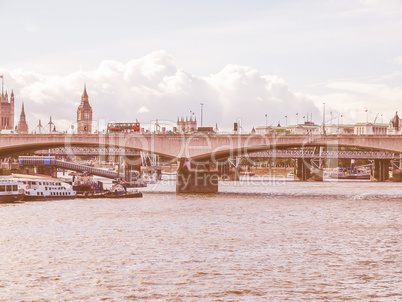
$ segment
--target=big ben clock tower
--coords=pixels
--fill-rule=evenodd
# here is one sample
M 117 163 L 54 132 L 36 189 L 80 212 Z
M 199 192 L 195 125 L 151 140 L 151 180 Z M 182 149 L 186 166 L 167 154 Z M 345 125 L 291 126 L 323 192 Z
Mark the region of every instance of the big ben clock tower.
M 77 133 L 79 134 L 92 133 L 92 109 L 88 101 L 88 96 L 86 90 L 86 85 L 84 85 L 84 91 L 81 98 L 81 102 L 77 110 Z

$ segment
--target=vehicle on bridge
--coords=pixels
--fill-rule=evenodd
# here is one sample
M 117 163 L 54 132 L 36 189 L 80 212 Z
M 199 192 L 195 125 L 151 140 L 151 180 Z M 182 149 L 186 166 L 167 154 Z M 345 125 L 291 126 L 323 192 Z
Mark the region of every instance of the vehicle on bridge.
M 141 128 L 140 127 L 140 123 L 138 122 L 134 122 L 132 123 L 108 123 L 107 127 L 107 131 L 108 133 L 125 132 L 140 132 Z

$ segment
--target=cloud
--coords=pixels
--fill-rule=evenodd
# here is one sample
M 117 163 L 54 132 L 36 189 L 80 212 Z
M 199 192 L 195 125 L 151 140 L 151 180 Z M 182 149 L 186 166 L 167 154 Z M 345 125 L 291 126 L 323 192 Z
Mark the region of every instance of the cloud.
M 25 27 L 26 31 L 28 31 L 30 33 L 37 31 L 39 29 L 37 25 L 33 23 L 29 22 L 28 22 Z
M 149 109 L 144 106 L 142 106 L 142 107 L 138 109 L 137 113 L 141 113 L 139 114 L 144 113 L 150 112 L 149 111 Z
M 15 120 L 18 124 L 21 103 L 24 102 L 30 130 L 38 124 L 38 120 L 48 121 L 50 115 L 59 130 L 67 130 L 76 119 L 76 111 L 81 99 L 81 95 L 86 84 L 94 119 L 103 119 L 107 121 L 128 122 L 138 120 L 145 125 L 157 119 L 174 123 L 178 117 L 184 117 L 194 113 L 200 123 L 200 103 L 203 103 L 203 126 L 213 126 L 218 125 L 220 129 L 231 129 L 235 121 L 241 120 L 244 129 L 249 131 L 253 127 L 265 125 L 265 114 L 268 114 L 268 123 L 276 125 L 278 121 L 283 124 L 287 114 L 289 123 L 295 122 L 297 113 L 305 115 L 308 111 L 318 118 L 320 111 L 309 96 L 292 91 L 284 79 L 273 75 L 262 75 L 255 69 L 246 66 L 228 65 L 217 73 L 202 77 L 189 74 L 175 66 L 173 57 L 164 51 L 157 51 L 138 59 L 124 63 L 110 60 L 101 62 L 96 69 L 88 71 L 79 70 L 63 76 L 39 74 L 33 71 L 21 70 L 3 70 L 8 88 L 14 90 L 16 102 Z
M 334 118 L 343 115 L 345 122 L 349 123 L 364 122 L 368 119 L 370 122 L 374 122 L 376 115 L 380 116 L 383 122 L 388 122 L 394 115 L 396 111 L 400 110 L 400 101 L 402 98 L 402 87 L 394 87 L 381 83 L 368 83 L 356 81 L 349 81 L 343 80 L 341 81 L 332 81 L 325 84 L 324 86 L 336 92 L 328 93 L 320 97 L 316 96 L 310 96 L 310 98 L 315 100 L 316 105 L 319 106 L 324 99 L 326 104 L 334 113 Z M 369 116 L 364 112 L 368 108 Z M 375 122 L 381 122 L 378 118 Z M 385 80 L 388 77 L 384 76 Z
M 400 63 L 398 64 L 402 64 L 402 56 L 397 57 L 395 58 L 395 62 Z

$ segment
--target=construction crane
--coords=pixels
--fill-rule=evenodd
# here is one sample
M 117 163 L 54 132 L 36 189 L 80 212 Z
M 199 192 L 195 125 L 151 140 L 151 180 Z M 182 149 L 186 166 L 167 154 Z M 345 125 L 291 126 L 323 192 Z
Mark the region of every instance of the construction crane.
M 375 118 L 374 122 L 375 124 L 378 117 L 379 113 L 378 112 Z

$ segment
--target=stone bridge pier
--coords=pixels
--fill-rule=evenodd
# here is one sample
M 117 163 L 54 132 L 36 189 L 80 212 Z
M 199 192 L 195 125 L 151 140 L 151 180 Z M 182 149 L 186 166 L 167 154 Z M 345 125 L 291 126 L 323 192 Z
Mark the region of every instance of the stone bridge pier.
M 186 158 L 182 158 L 178 160 L 178 166 L 176 184 L 176 193 L 218 193 L 218 181 L 219 183 L 218 167 L 215 163 L 200 163 L 194 162 Z
M 296 178 L 302 181 L 323 181 L 323 169 L 321 168 L 314 167 L 312 159 L 299 158 L 296 160 L 295 173 Z
M 389 174 L 390 160 L 388 159 L 376 159 L 378 160 L 374 160 L 371 178 L 372 181 L 376 181 L 383 182 L 387 181 L 389 178 Z

